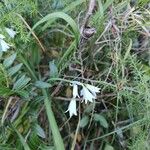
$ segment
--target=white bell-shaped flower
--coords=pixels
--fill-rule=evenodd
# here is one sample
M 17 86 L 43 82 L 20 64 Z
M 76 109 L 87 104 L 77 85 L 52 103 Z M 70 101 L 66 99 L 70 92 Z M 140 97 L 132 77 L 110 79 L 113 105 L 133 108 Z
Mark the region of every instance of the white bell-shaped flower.
M 80 82 L 76 81 L 72 81 L 71 84 L 72 87 L 73 85 L 73 98 L 72 98 L 68 107 L 68 110 L 66 112 L 70 111 L 69 112 L 70 118 L 74 115 L 77 115 L 76 104 L 76 99 L 77 97 L 80 98 L 81 95 L 83 98 L 84 101 L 85 99 L 85 103 L 86 105 L 88 101 L 91 102 L 96 99 L 97 93 L 101 92 L 100 91 L 100 88 L 94 86 L 89 84 L 84 84 Z M 80 90 L 80 97 L 79 95 L 78 90 L 78 86 L 82 87 L 82 89 Z
M 10 47 L 8 43 L 7 43 L 2 39 L 0 39 L 0 51 L 4 51 L 4 52 L 8 50 Z
M 99 93 L 100 92 L 100 88 L 94 86 L 89 84 L 85 84 L 85 85 L 92 94 L 96 97 L 96 93 Z
M 77 115 L 76 104 L 76 99 L 74 98 L 72 98 L 68 107 L 68 110 L 66 112 L 70 111 L 69 112 L 70 118 L 74 115 Z
M 78 87 L 75 83 L 73 86 L 73 98 L 79 97 L 78 92 Z
M 8 33 L 11 38 L 14 38 L 16 34 L 16 32 L 11 28 L 5 28 L 6 32 Z
M 76 83 L 72 83 L 73 89 L 73 98 L 79 97 L 78 90 L 78 85 Z
M 93 99 L 96 99 L 96 95 L 93 94 L 87 89 L 88 88 L 83 85 L 83 87 L 81 91 L 80 90 L 80 95 L 83 96 L 84 101 L 85 99 L 85 103 L 86 105 L 88 101 L 93 102 Z

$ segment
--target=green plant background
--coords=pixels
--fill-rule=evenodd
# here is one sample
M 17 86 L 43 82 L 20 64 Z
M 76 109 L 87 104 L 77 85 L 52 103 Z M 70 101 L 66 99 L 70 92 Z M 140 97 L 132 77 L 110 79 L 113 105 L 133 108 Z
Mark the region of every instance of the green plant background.
M 0 149 L 5 150 L 34 150 L 38 149 L 45 150 L 79 149 L 102 150 L 120 150 L 124 149 L 135 150 L 143 150 L 150 149 L 149 143 L 150 101 L 150 60 L 150 41 L 150 10 L 150 0 L 96 0 L 96 10 L 92 15 L 89 21 L 89 26 L 96 28 L 96 34 L 80 45 L 80 30 L 88 8 L 89 0 L 77 0 L 73 1 L 69 0 L 2 0 L 0 3 L 0 34 L 5 35 L 7 42 L 11 43 L 12 47 L 6 53 L 0 52 Z M 71 95 L 71 89 L 69 81 L 77 80 L 86 83 L 92 84 L 101 88 L 101 92 L 93 103 L 86 104 L 78 102 L 78 116 L 75 116 L 70 119 L 66 112 Z M 7 34 L 4 30 L 5 27 L 11 27 L 18 33 L 14 39 L 9 38 Z

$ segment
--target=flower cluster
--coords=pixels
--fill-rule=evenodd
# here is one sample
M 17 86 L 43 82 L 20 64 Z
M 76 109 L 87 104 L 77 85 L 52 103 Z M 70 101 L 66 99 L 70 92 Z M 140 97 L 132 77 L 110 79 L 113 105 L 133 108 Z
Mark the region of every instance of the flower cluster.
M 74 82 L 71 82 L 71 84 L 73 87 L 73 98 L 72 98 L 68 107 L 68 110 L 66 112 L 70 111 L 69 112 L 70 118 L 74 115 L 77 115 L 76 104 L 76 98 L 81 98 L 82 96 L 83 100 L 83 102 L 84 100 L 86 105 L 88 101 L 91 102 L 97 98 L 96 94 L 100 92 L 100 88 L 94 86 L 89 84 L 84 84 L 80 82 L 76 81 L 72 81 Z M 78 87 L 81 86 L 82 88 L 78 93 Z
M 11 45 L 6 42 L 5 42 L 4 38 L 5 40 L 5 36 L 1 34 L 0 35 L 0 51 L 6 52 L 10 47 L 10 46 Z M 8 28 L 5 28 L 6 31 L 11 38 L 15 38 L 13 37 L 17 34 L 16 33 L 13 29 Z

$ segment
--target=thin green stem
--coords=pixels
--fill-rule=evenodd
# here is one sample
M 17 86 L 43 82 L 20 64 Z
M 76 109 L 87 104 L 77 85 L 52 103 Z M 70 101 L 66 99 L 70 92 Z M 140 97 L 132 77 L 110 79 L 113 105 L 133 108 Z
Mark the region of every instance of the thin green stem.
M 74 50 L 76 46 L 76 41 L 73 41 L 72 43 L 66 51 L 60 60 L 58 64 L 58 68 L 60 68 L 60 67 L 71 53 L 73 50 L 74 52 Z
M 150 119 L 148 118 L 144 118 L 142 119 L 141 119 L 130 124 L 125 126 L 118 129 L 116 129 L 113 131 L 103 135 L 102 136 L 87 140 L 87 142 L 89 142 L 99 140 L 103 138 L 107 137 L 116 133 L 121 130 L 126 130 L 136 125 L 139 125 L 148 120 Z
M 79 132 L 80 126 L 80 122 L 81 118 L 80 109 L 81 105 L 80 107 L 80 102 L 79 104 L 79 117 L 77 126 L 74 138 L 71 149 L 72 150 L 76 149 L 75 148 L 76 141 L 78 132 Z
M 20 58 L 22 62 L 26 67 L 35 81 L 38 80 L 34 72 L 28 64 L 26 60 L 25 60 L 23 56 L 20 55 Z

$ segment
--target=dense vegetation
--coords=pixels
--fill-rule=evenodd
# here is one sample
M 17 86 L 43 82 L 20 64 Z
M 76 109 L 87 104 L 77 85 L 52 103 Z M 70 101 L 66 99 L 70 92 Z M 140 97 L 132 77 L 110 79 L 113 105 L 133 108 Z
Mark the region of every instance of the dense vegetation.
M 120 150 L 124 149 L 133 150 L 146 150 L 150 149 L 149 137 L 150 115 L 150 15 L 150 0 L 144 0 L 61 0 L 1 0 L 0 3 L 0 99 L 0 150 L 46 150 L 53 149 L 61 150 L 65 149 L 72 150 Z M 72 81 L 77 81 L 81 84 L 86 84 L 101 88 L 93 102 L 84 103 L 84 94 L 76 98 L 77 106 L 77 114 L 70 117 L 67 111 L 69 103 L 72 99 L 73 91 Z M 14 31 L 14 37 L 11 37 L 6 30 Z M 80 85 L 78 91 L 80 91 L 82 86 Z

